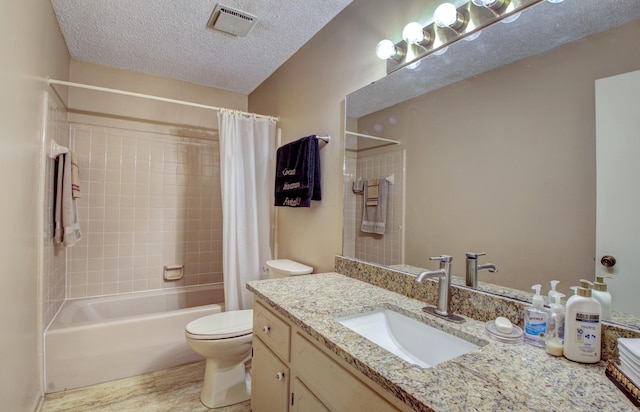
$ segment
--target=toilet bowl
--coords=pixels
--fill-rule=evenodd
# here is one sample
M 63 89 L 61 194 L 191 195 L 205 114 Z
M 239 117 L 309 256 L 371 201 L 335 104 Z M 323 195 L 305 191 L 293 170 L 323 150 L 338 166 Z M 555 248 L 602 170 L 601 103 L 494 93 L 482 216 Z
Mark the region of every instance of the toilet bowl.
M 206 358 L 205 376 L 200 398 L 203 404 L 209 408 L 218 408 L 246 401 L 250 398 L 250 381 L 247 377 L 245 364 L 251 356 L 253 309 L 218 313 L 202 317 L 191 322 L 186 326 L 185 334 L 188 345 L 192 350 Z M 314 268 L 288 259 L 278 259 L 265 262 L 268 268 L 269 278 L 280 278 L 311 273 Z
M 217 408 L 243 402 L 250 398 L 250 383 L 246 378 L 245 362 L 249 360 L 251 355 L 252 325 L 253 310 L 239 310 L 214 314 L 199 318 L 189 323 L 186 327 L 185 334 L 187 342 L 191 349 L 206 358 L 205 376 L 200 398 L 202 403 L 209 408 Z

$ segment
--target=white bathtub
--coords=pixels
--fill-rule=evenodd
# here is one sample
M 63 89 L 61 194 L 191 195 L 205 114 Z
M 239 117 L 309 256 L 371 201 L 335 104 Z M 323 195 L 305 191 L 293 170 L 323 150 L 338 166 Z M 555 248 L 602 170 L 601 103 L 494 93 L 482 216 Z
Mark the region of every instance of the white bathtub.
M 196 318 L 225 310 L 223 284 L 210 285 L 103 297 L 67 300 L 45 333 L 45 381 L 47 393 L 82 387 L 108 381 L 164 369 L 203 359 L 188 348 L 184 334 L 185 325 Z

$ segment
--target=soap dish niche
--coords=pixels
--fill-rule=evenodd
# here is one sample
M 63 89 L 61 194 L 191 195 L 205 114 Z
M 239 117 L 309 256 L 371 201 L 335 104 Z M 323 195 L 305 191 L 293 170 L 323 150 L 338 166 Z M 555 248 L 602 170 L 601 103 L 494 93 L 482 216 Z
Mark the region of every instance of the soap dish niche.
M 164 280 L 169 281 L 176 281 L 182 279 L 184 275 L 184 265 L 169 265 L 164 267 L 163 276 Z

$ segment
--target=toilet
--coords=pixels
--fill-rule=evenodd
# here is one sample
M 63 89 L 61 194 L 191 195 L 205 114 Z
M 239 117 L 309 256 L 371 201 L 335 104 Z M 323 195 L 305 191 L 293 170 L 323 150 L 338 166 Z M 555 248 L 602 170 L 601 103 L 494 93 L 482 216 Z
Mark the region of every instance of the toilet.
M 209 408 L 218 408 L 246 401 L 250 398 L 250 380 L 247 376 L 245 363 L 250 360 L 253 322 L 253 309 L 217 313 L 199 318 L 186 325 L 185 332 L 185 337 L 190 348 L 197 353 L 206 358 L 205 376 L 200 398 L 202 403 Z M 303 264 L 287 259 L 277 259 L 266 262 L 268 269 L 269 278 L 281 278 L 312 273 L 313 268 Z

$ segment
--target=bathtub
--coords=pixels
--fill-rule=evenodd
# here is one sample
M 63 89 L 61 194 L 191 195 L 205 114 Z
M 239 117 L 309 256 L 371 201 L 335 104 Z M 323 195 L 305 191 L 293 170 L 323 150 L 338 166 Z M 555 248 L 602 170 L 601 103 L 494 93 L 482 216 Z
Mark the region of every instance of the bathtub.
M 185 325 L 196 318 L 224 311 L 224 293 L 222 284 L 216 284 L 102 297 L 67 300 L 45 333 L 45 387 L 47 393 L 67 390 L 160 370 L 204 359 L 188 348 L 184 334 Z

